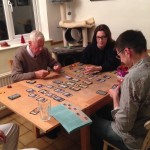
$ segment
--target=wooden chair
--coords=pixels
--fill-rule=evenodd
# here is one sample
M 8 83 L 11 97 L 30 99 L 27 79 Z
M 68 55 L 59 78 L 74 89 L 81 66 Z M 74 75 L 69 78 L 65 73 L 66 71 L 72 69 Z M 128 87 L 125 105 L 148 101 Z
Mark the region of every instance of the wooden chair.
M 142 145 L 142 146 L 141 150 L 150 150 L 150 120 L 148 121 L 144 124 L 144 126 L 148 131 L 147 135 L 146 136 Z M 104 143 L 103 150 L 108 150 L 108 147 L 111 147 L 115 150 L 121 150 L 108 142 L 104 140 Z
M 119 149 L 113 145 L 108 142 L 104 140 L 103 150 L 108 150 L 108 147 L 111 147 L 115 150 L 121 150 Z

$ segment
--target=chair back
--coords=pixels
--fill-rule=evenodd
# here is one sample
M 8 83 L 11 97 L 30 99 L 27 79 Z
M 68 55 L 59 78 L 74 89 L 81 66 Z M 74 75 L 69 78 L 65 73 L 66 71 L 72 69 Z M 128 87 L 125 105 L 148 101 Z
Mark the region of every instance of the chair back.
M 150 120 L 148 121 L 144 124 L 144 126 L 148 131 L 147 135 L 146 136 L 142 145 L 142 146 L 141 150 L 150 150 Z

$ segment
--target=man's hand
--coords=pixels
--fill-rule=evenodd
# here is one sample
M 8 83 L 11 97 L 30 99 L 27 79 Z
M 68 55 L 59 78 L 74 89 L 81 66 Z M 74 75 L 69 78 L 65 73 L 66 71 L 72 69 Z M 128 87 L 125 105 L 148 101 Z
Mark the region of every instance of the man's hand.
M 118 79 L 117 80 L 120 85 L 123 83 L 124 79 L 124 77 L 118 77 Z
M 101 71 L 102 69 L 102 67 L 100 66 L 86 66 L 85 69 L 85 73 L 88 73 L 97 71 Z
M 6 137 L 3 131 L 0 130 L 0 141 L 4 143 L 6 142 Z
M 109 92 L 110 97 L 114 98 L 113 99 L 113 101 L 114 109 L 118 107 L 119 107 L 119 98 L 120 100 L 119 95 L 120 86 L 119 85 L 114 89 L 110 89 Z
M 55 72 L 59 72 L 60 71 L 62 67 L 59 65 L 55 65 L 54 64 L 53 69 Z
M 46 70 L 38 70 L 40 71 L 35 71 L 35 75 L 37 79 L 38 78 L 41 79 L 47 77 L 45 76 L 49 75 L 50 72 Z

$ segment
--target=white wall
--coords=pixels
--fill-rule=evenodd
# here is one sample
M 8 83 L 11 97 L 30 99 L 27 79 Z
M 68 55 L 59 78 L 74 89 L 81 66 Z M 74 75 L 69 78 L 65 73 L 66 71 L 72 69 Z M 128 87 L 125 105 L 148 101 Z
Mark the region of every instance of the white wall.
M 111 29 L 113 38 L 116 39 L 120 33 L 128 29 L 134 29 L 141 30 L 147 39 L 148 47 L 150 50 L 150 0 L 102 0 L 98 1 L 82 0 L 74 0 L 73 2 L 69 4 L 69 8 L 72 12 L 72 16 L 68 16 L 67 19 L 71 18 L 77 21 L 78 21 L 90 18 L 90 17 L 94 17 L 95 21 L 96 21 L 96 25 L 103 24 L 103 23 L 108 25 Z M 53 34 L 53 37 L 58 37 L 58 34 L 56 35 Z M 52 13 L 50 9 L 48 13 Z M 53 20 L 55 18 L 49 18 L 50 20 L 52 19 Z M 90 36 L 89 41 L 91 38 Z M 51 29 L 54 30 L 54 29 L 55 28 Z M 68 3 L 67 6 L 68 8 Z M 56 39 L 58 38 L 53 38 Z
M 134 29 L 141 30 L 145 36 L 147 40 L 148 46 L 149 49 L 150 47 L 150 15 L 149 17 L 150 11 L 150 0 L 107 0 L 99 1 L 81 0 L 74 0 L 73 5 L 75 9 L 73 14 L 75 15 L 73 16 L 76 20 L 80 20 L 85 19 L 89 17 L 94 17 L 96 22 L 96 26 L 102 23 L 107 24 L 110 28 L 111 29 L 113 38 L 116 39 L 120 33 L 128 29 Z
M 48 1 L 50 0 L 48 0 L 47 4 L 48 16 L 49 32 L 51 40 L 52 39 L 55 41 L 61 41 L 62 39 L 62 30 L 61 28 L 57 28 L 59 27 L 60 15 L 60 6 L 59 4 L 55 4 Z

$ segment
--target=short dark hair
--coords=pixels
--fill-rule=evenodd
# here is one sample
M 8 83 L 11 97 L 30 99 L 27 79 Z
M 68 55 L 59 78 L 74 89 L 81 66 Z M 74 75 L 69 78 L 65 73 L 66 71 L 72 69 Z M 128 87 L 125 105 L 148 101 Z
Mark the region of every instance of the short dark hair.
M 108 26 L 104 24 L 100 24 L 102 25 L 97 26 L 94 32 L 92 43 L 95 44 L 97 44 L 96 35 L 98 31 L 103 31 L 105 34 L 107 38 L 107 42 L 110 43 L 113 41 L 111 36 L 111 32 Z
M 116 49 L 122 50 L 126 48 L 131 48 L 137 53 L 142 53 L 142 52 L 147 50 L 147 42 L 142 32 L 141 31 L 133 30 L 128 30 L 120 34 L 116 41 L 115 48 L 118 48 Z

